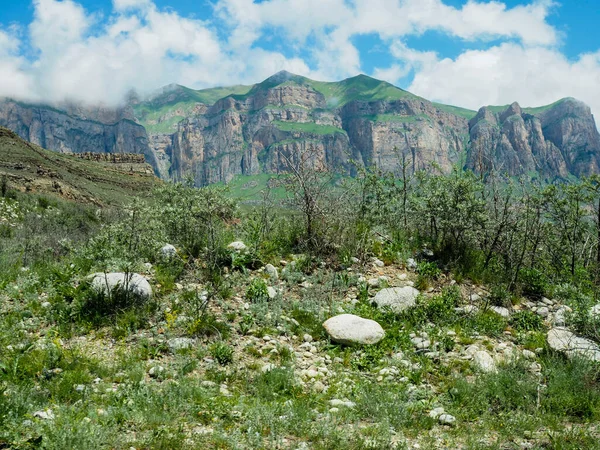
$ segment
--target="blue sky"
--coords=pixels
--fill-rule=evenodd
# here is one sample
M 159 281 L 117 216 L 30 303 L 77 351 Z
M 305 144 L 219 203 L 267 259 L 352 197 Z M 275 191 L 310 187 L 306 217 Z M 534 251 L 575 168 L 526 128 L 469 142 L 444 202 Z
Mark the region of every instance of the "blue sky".
M 223 0 L 34 0 L 4 3 L 0 16 L 0 96 L 22 97 L 27 100 L 58 102 L 65 100 L 111 104 L 119 103 L 132 88 L 144 94 L 173 82 L 197 88 L 234 84 L 252 84 L 282 69 L 318 79 L 335 80 L 363 73 L 380 78 L 432 100 L 476 109 L 484 104 L 505 104 L 516 100 L 526 107 L 547 104 L 567 95 L 586 101 L 594 111 L 600 111 L 600 43 L 597 25 L 600 15 L 597 1 L 507 0 L 490 1 L 467 0 Z

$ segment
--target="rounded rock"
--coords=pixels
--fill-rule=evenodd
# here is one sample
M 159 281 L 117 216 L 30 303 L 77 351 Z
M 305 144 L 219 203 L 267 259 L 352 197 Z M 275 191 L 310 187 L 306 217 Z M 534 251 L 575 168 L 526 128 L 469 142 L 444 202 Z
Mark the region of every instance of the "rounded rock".
M 349 314 L 342 314 L 333 317 L 324 322 L 323 326 L 333 341 L 347 345 L 357 344 L 368 345 L 375 344 L 383 339 L 385 332 L 379 323 L 369 319 L 365 319 L 355 315 Z

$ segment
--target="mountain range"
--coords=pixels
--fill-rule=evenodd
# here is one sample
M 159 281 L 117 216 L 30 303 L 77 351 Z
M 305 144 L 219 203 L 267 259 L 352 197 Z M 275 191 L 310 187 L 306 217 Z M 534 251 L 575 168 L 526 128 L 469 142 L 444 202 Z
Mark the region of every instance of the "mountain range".
M 600 172 L 600 136 L 589 107 L 576 99 L 566 98 L 544 107 L 523 108 L 516 103 L 504 106 L 486 106 L 477 111 L 431 102 L 385 82 L 361 75 L 338 82 L 320 82 L 285 72 L 279 72 L 259 84 L 196 90 L 177 85 L 167 86 L 149 98 L 140 98 L 133 93 L 124 106 L 116 109 L 69 104 L 51 105 L 30 104 L 9 99 L 0 100 L 0 125 L 12 130 L 24 139 L 47 149 L 65 153 L 141 153 L 162 179 L 179 180 L 192 176 L 197 186 L 229 181 L 236 176 L 279 172 L 286 169 L 286 162 L 311 151 L 313 161 L 351 175 L 361 166 L 374 165 L 386 171 L 398 171 L 403 163 L 412 171 L 434 167 L 447 173 L 456 165 L 480 172 L 496 171 L 511 176 L 527 176 L 550 180 L 584 176 Z

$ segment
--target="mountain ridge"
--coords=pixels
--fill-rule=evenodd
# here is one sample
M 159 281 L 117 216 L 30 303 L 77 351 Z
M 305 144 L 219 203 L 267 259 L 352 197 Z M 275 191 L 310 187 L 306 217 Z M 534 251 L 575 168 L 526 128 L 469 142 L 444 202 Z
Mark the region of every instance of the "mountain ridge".
M 34 106 L 8 100 L 0 102 L 0 124 L 12 129 L 27 140 L 56 151 L 71 152 L 139 153 L 145 155 L 157 174 L 166 179 L 180 180 L 192 176 L 198 186 L 231 180 L 234 176 L 285 171 L 283 160 L 300 152 L 314 152 L 317 161 L 350 175 L 356 172 L 355 163 L 365 166 L 374 164 L 384 170 L 397 171 L 401 160 L 407 162 L 411 171 L 426 169 L 434 164 L 444 172 L 456 165 L 479 171 L 498 170 L 512 176 L 531 174 L 546 179 L 566 178 L 597 173 L 600 166 L 600 137 L 588 106 L 572 98 L 561 99 L 549 105 L 521 108 L 516 102 L 506 106 L 484 106 L 477 111 L 431 102 L 386 82 L 362 74 L 337 82 L 323 82 L 282 71 L 252 86 L 234 86 L 195 90 L 179 85 L 166 86 L 144 100 L 132 94 L 128 105 L 111 111 L 98 107 L 88 109 L 69 104 L 62 113 L 57 107 Z

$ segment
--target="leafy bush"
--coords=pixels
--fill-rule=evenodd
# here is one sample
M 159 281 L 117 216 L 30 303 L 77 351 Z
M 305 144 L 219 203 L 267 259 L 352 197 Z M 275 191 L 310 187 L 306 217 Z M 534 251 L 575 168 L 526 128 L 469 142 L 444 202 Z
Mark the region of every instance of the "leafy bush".
M 302 388 L 295 379 L 293 370 L 283 367 L 279 367 L 267 371 L 257 376 L 252 383 L 254 392 L 261 398 L 267 400 L 271 400 L 285 398 L 295 398 L 302 392 Z
M 441 274 L 441 270 L 440 270 L 435 262 L 420 262 L 417 267 L 417 271 L 418 275 L 415 285 L 416 288 L 420 290 L 424 290 L 429 287 L 430 283 L 438 279 Z
M 269 300 L 268 291 L 268 287 L 266 283 L 263 279 L 259 278 L 255 278 L 251 283 L 248 288 L 246 292 L 246 297 L 249 301 L 257 303 Z
M 514 327 L 518 332 L 536 331 L 544 330 L 545 326 L 543 320 L 540 316 L 531 311 L 526 310 L 517 312 L 511 317 L 509 322 L 512 327 Z
M 233 348 L 227 345 L 224 341 L 219 341 L 211 345 L 210 350 L 211 355 L 219 364 L 224 365 L 230 364 L 233 360 Z
M 540 270 L 532 268 L 533 269 L 522 269 L 518 277 L 521 283 L 523 295 L 533 299 L 539 299 L 547 292 L 547 280 L 544 274 Z
M 491 288 L 489 299 L 491 305 L 502 307 L 508 307 L 512 306 L 511 297 L 511 293 L 506 285 L 500 284 L 494 284 Z

